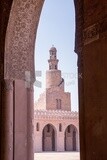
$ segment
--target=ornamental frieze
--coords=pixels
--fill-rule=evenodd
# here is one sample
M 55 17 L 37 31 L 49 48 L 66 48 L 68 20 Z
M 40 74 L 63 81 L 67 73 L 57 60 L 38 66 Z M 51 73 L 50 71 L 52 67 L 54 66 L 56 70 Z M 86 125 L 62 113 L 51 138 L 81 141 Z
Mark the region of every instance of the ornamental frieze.
M 91 26 L 90 26 L 85 29 L 84 29 L 83 33 L 83 37 L 84 45 L 88 44 L 99 39 L 99 24 L 95 24 Z
M 32 79 L 34 79 L 35 75 L 34 74 L 34 55 L 35 39 L 37 31 L 38 24 L 42 7 L 43 5 L 44 0 L 30 0 L 32 1 L 26 0 L 20 0 L 16 1 L 14 0 L 9 19 L 9 21 L 6 34 L 5 47 L 5 59 L 4 64 L 5 62 L 4 73 L 4 77 L 7 79 L 25 79 L 25 73 L 26 71 L 30 71 Z
M 106 18 L 102 20 L 97 23 L 90 26 L 84 29 L 83 34 L 83 41 L 84 45 L 90 44 L 91 43 L 99 39 L 106 38 L 107 36 L 107 18 Z

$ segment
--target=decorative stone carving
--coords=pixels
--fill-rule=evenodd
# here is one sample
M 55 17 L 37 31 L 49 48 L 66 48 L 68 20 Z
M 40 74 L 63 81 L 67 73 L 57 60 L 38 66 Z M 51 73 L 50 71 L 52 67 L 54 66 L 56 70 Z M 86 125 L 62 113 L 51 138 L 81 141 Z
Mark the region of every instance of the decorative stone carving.
M 88 27 L 85 29 L 84 28 L 83 37 L 84 45 L 86 45 L 92 43 L 92 42 L 97 40 L 103 38 L 107 37 L 107 18 L 102 19 L 104 20 L 99 21 L 99 23 L 93 25 Z
M 87 27 L 89 28 L 84 29 L 83 36 L 84 45 L 88 44 L 99 39 L 99 24 L 94 24 L 94 25 Z
M 24 79 L 25 77 L 25 71 L 29 71 L 31 72 L 31 76 L 33 79 L 35 75 L 34 72 L 34 52 L 35 40 L 37 29 L 41 11 L 43 4 L 44 0 L 19 0 L 14 2 L 11 10 L 10 17 L 7 29 L 6 37 L 5 50 L 5 64 L 4 75 L 6 79 L 12 78 L 13 79 Z
M 34 115 L 35 119 L 39 119 L 37 118 L 42 119 L 61 119 L 59 120 L 63 119 L 61 120 L 66 119 L 78 120 L 78 112 L 65 111 L 61 110 L 35 110 Z

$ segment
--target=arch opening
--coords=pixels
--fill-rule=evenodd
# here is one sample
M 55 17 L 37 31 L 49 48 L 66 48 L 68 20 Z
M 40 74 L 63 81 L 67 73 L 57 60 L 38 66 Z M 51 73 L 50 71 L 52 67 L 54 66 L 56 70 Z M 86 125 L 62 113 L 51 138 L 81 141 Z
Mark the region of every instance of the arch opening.
M 36 25 L 37 27 L 38 22 L 39 21 L 35 20 L 36 18 L 30 21 L 31 23 L 27 24 L 26 26 L 23 30 L 23 33 L 26 33 L 27 27 L 29 27 L 26 37 L 28 37 L 26 40 L 24 36 L 22 39 L 21 38 L 22 42 L 20 40 L 20 36 L 18 38 L 17 43 L 15 43 L 14 38 L 15 37 L 13 33 L 12 35 L 10 31 L 16 30 L 14 29 L 16 28 L 10 29 L 12 28 L 10 27 L 14 25 L 11 25 L 10 26 L 8 33 L 9 32 L 7 37 L 9 37 L 9 40 L 7 40 L 7 42 L 10 41 L 11 37 L 13 42 L 14 41 L 14 44 L 13 43 L 12 48 L 13 54 L 16 47 L 17 48 L 17 46 L 14 45 L 16 44 L 18 44 L 18 45 L 17 53 L 12 55 L 13 59 L 13 61 L 15 56 L 18 57 L 18 55 L 20 60 L 21 55 L 25 56 L 24 58 L 23 56 L 23 61 L 21 62 L 24 62 L 22 66 L 16 63 L 19 61 L 15 61 L 16 64 L 14 65 L 14 64 L 12 61 L 11 63 L 13 67 L 11 68 L 14 68 L 14 66 L 19 66 L 23 67 L 21 69 L 15 68 L 17 72 L 13 71 L 15 72 L 8 72 L 12 74 L 6 75 L 11 78 L 22 79 L 22 80 L 26 77 L 24 77 L 25 69 L 33 71 L 34 68 L 29 65 L 31 67 L 28 67 L 28 60 L 30 59 L 32 65 L 33 67 L 33 55 L 33 51 L 32 46 L 35 47 L 32 45 L 31 45 L 33 41 L 34 43 L 34 38 L 35 36 L 32 28 L 36 28 L 29 24 L 37 24 Z M 34 117 L 31 115 L 32 116 L 28 116 L 33 112 L 28 112 L 27 107 L 29 108 L 31 109 L 29 110 L 33 109 L 33 104 L 31 100 L 32 100 L 33 95 L 32 93 L 31 97 L 27 100 L 26 96 L 26 92 L 28 92 L 28 90 L 26 91 L 24 90 L 23 92 L 25 93 L 25 99 L 29 102 L 30 106 L 28 105 L 26 108 L 26 112 L 27 114 L 23 113 L 21 118 L 23 119 L 27 119 L 24 123 L 24 125 L 28 126 L 26 130 L 27 130 L 26 133 L 27 131 L 30 135 L 32 132 L 32 130 L 31 125 L 27 125 L 29 124 L 27 123 L 31 121 L 31 118 L 26 118 L 27 116 L 30 117 Z M 29 138 L 28 141 L 28 145 L 29 155 L 32 154 L 33 150 L 32 147 L 33 149 L 33 147 L 29 145 L 34 143 L 32 143 Z M 25 105 L 23 103 L 21 108 L 18 108 L 17 106 L 19 113 L 22 111 L 22 107 Z M 20 88 L 23 89 L 24 88 L 25 90 L 24 86 L 23 87 L 16 88 L 17 91 L 20 91 Z M 21 33 L 21 30 L 23 27 L 20 29 L 18 30 L 17 34 L 20 35 L 19 33 Z M 29 44 L 29 36 L 30 37 L 33 37 L 30 42 L 31 44 Z M 36 14 L 38 13 L 35 13 L 35 8 L 37 7 L 34 7 L 34 11 L 30 12 Z M 53 128 L 53 134 L 55 137 L 55 131 Z M 25 46 L 30 46 L 32 47 L 28 50 L 29 49 Z M 15 105 L 16 105 L 20 102 L 15 102 L 14 106 Z M 18 140 L 17 135 L 13 136 Z M 21 50 L 23 46 L 27 49 L 25 49 Z M 12 53 L 10 50 L 7 53 Z M 19 117 L 14 117 L 18 120 Z M 14 11 L 13 14 L 14 15 L 16 16 L 18 14 L 14 14 Z M 20 81 L 19 86 L 21 86 L 21 82 Z M 22 143 L 20 144 L 22 144 L 26 143 L 22 141 Z M 13 73 L 15 74 L 16 72 L 17 75 L 13 75 Z M 31 18 L 34 17 L 36 16 L 31 16 Z M 37 21 L 36 23 L 33 23 L 33 22 Z M 27 58 L 28 56 L 29 55 L 29 57 L 30 58 Z M 40 12 L 39 10 L 36 11 Z M 9 49 L 5 50 L 7 51 Z M 22 50 L 21 51 L 21 52 L 18 51 Z M 32 53 L 32 54 L 30 54 L 28 53 Z M 6 67 L 9 68 L 9 66 Z M 21 19 L 20 17 L 19 20 Z M 24 21 L 23 18 L 22 20 Z M 18 25 L 17 28 L 19 27 Z M 13 36 L 8 36 L 11 35 Z M 27 40 L 27 39 L 28 39 L 28 43 Z M 26 151 L 25 154 L 26 156 Z M 27 4 L 26 6 L 28 6 Z M 29 15 L 28 13 L 27 15 Z M 22 23 L 21 21 L 20 23 Z M 20 46 L 21 44 L 21 48 Z M 10 49 L 10 47 L 8 48 Z M 15 123 L 13 124 L 15 125 Z M 13 126 L 15 127 L 17 126 Z M 42 7 L 42 4 L 41 5 Z M 15 34 L 15 31 L 14 32 Z M 20 53 L 22 54 L 19 54 Z M 26 52 L 26 55 L 25 54 Z M 31 55 L 31 58 L 30 56 Z M 10 59 L 9 60 L 10 62 Z
M 55 142 L 56 144 L 56 134 L 54 126 L 50 124 L 48 124 L 43 128 L 42 137 L 42 151 L 55 151 L 56 150 L 56 146 L 55 148 L 56 145 Z
M 78 147 L 78 134 L 77 130 L 75 126 L 71 124 L 72 125 L 67 126 L 66 130 L 65 128 L 65 134 L 64 132 L 65 136 L 64 134 L 65 138 L 64 136 L 65 140 L 64 138 L 65 144 L 64 143 L 65 146 L 65 151 L 77 151 L 78 150 L 77 145 Z
M 35 51 L 36 51 L 35 57 L 35 61 L 36 69 L 37 70 L 41 71 L 41 75 L 40 79 L 37 77 L 39 83 L 41 83 L 41 86 L 35 86 L 35 110 L 46 110 L 46 114 L 51 113 L 50 110 L 54 110 L 52 112 L 56 110 L 62 115 L 64 110 L 66 114 L 69 110 L 71 112 L 78 111 L 78 85 L 77 80 L 78 82 L 77 76 L 78 78 L 77 71 L 77 56 L 74 52 L 75 25 L 75 13 L 74 4 L 73 0 L 69 0 L 65 6 L 65 1 L 60 0 L 60 2 L 56 0 L 53 3 L 47 0 L 44 4 L 41 15 L 37 34 Z M 50 127 L 51 126 L 47 125 L 47 129 L 44 127 L 42 134 L 40 131 L 39 137 L 41 139 L 36 142 L 40 141 L 41 147 L 37 147 L 34 152 L 47 151 L 64 151 L 64 138 L 65 132 L 63 131 L 64 125 L 60 124 L 60 120 L 57 120 L 57 124 L 59 127 L 56 133 L 61 135 L 63 137 L 57 136 L 57 144 L 52 140 L 52 136 L 55 137 L 54 128 L 50 135 L 50 140 L 48 140 Z M 44 116 L 46 115 L 41 114 L 41 117 L 45 117 L 45 124 L 49 123 L 54 124 L 54 119 L 49 119 Z M 46 146 L 46 141 L 50 141 L 51 146 Z M 63 122 L 67 124 L 72 123 L 72 119 L 70 122 Z M 42 126 L 43 121 L 40 119 L 40 123 Z M 76 150 L 76 144 L 72 150 Z M 76 125 L 78 129 L 78 123 L 74 125 Z M 41 63 L 41 56 L 42 58 L 42 66 Z M 51 44 L 54 42 L 55 46 Z M 75 131 L 73 134 L 75 138 Z M 71 20 L 71 14 L 73 18 Z M 72 7 L 72 12 L 70 11 Z M 63 10 L 65 12 L 63 15 Z M 57 16 L 55 15 L 57 11 Z M 58 12 L 60 9 L 60 13 Z M 71 93 L 73 93 L 72 95 L 71 97 Z M 75 141 L 72 143 L 76 143 Z M 69 119 L 67 116 L 68 120 L 69 121 Z M 56 12 L 53 11 L 56 10 Z M 71 27 L 69 27 L 72 26 L 72 30 Z M 57 8 L 56 6 L 57 3 Z M 47 62 L 48 59 L 48 64 Z M 49 50 L 49 54 L 48 51 Z

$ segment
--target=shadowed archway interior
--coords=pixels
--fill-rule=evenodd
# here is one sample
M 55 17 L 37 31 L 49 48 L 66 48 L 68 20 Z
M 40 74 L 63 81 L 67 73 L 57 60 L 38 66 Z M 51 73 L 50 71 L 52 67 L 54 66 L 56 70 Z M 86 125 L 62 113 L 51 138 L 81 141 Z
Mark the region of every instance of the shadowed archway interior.
M 55 148 L 56 136 L 54 127 L 50 124 L 47 124 L 44 128 L 42 134 L 42 150 L 45 151 L 55 151 Z
M 74 125 L 71 125 L 67 126 L 67 127 L 65 131 L 65 141 L 64 139 L 65 145 L 65 151 L 77 151 L 77 145 L 78 141 L 77 138 L 78 138 L 77 134 L 77 130 L 75 126 Z

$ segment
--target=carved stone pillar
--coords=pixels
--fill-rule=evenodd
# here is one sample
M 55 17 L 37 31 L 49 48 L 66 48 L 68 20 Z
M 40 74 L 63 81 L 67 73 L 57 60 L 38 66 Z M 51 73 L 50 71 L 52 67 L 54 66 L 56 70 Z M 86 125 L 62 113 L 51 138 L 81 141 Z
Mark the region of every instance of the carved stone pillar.
M 13 81 L 11 80 L 4 80 L 3 86 L 1 87 L 3 87 L 2 98 L 2 102 L 4 106 L 2 108 L 2 118 L 3 122 L 2 124 L 3 128 L 2 133 L 2 139 L 4 142 L 3 151 L 2 149 L 3 153 L 4 153 L 2 158 L 4 159 L 2 160 L 12 160 L 13 158 Z
M 34 135 L 34 108 L 31 106 L 34 106 L 34 101 L 33 96 L 34 98 L 34 92 L 33 85 L 31 85 L 30 88 L 27 88 L 27 130 L 29 131 L 27 135 L 28 147 L 27 156 L 28 160 L 33 160 L 34 158 L 34 137 L 33 139 Z

